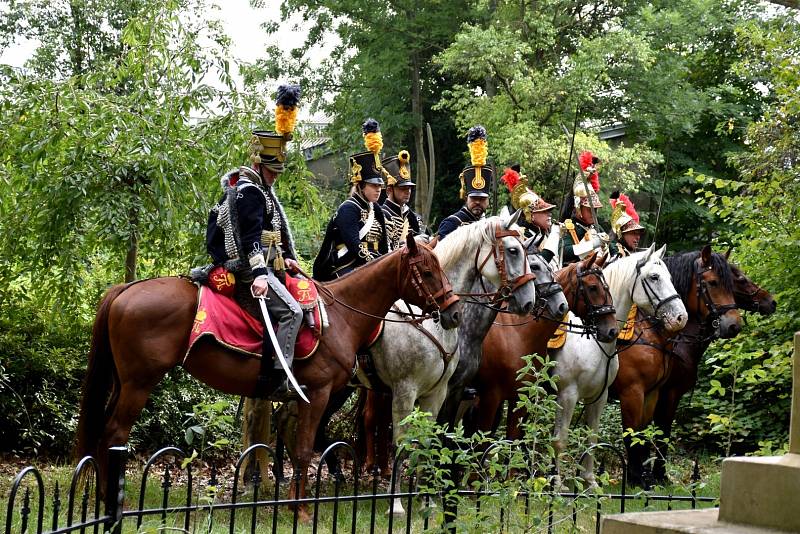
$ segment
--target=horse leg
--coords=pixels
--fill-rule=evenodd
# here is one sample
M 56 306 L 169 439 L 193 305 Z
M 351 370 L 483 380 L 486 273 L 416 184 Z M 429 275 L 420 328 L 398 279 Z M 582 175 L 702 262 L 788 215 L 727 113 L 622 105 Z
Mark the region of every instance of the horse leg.
M 681 395 L 681 392 L 675 389 L 669 389 L 662 394 L 656 406 L 653 420 L 656 426 L 663 434 L 657 437 L 655 441 L 656 456 L 653 467 L 653 477 L 655 482 L 663 485 L 669 482 L 666 469 L 666 463 L 668 452 L 668 443 L 671 436 L 671 430 L 676 414 Z
M 508 401 L 508 411 L 506 425 L 506 438 L 512 440 L 520 440 L 523 436 L 523 432 L 521 428 L 521 424 L 527 413 L 525 409 L 521 407 L 517 407 L 519 400 L 518 394 L 515 393 Z
M 476 430 L 480 431 L 491 432 L 493 429 L 498 410 L 502 402 L 502 392 L 496 387 L 490 385 L 485 389 L 483 389 L 480 393 L 475 424 Z
M 363 413 L 364 437 L 365 449 L 365 459 L 364 466 L 366 474 L 372 474 L 376 466 L 375 439 L 379 424 L 378 420 L 377 413 L 381 408 L 380 395 L 373 390 L 367 390 L 365 394 L 366 398 L 364 402 Z
M 401 422 L 413 411 L 417 393 L 414 388 L 406 384 L 396 384 L 393 390 L 392 403 L 392 415 L 394 440 L 398 445 L 402 439 L 404 434 Z M 394 499 L 392 508 L 389 512 L 396 515 L 401 515 L 406 513 L 399 499 Z M 394 470 L 394 477 L 392 487 L 392 492 L 396 492 L 399 479 L 403 470 Z
M 304 499 L 306 496 L 307 472 L 313 453 L 313 447 L 316 431 L 329 400 L 331 392 L 329 385 L 327 388 L 314 391 L 309 394 L 310 403 L 298 402 L 298 419 L 295 450 L 296 454 L 294 475 L 290 487 L 290 498 Z M 310 522 L 311 518 L 306 505 L 298 505 L 298 516 L 304 524 Z
M 623 431 L 625 434 L 631 429 L 635 431 L 640 431 L 644 427 L 646 405 L 644 392 L 641 386 L 637 385 L 620 389 L 618 394 L 620 402 Z M 630 484 L 642 486 L 643 481 L 644 465 L 648 452 L 647 444 L 634 444 L 631 435 L 625 435 L 623 440 L 627 451 L 628 463 L 627 479 Z
M 269 444 L 271 440 L 272 403 L 270 400 L 245 397 L 242 413 L 242 425 L 243 445 L 245 450 L 255 444 Z M 243 464 L 244 481 L 252 480 L 255 467 L 259 470 L 261 483 L 268 481 L 268 471 L 269 459 L 267 453 L 264 449 L 259 449 L 253 454 L 248 455 Z
M 593 446 L 597 443 L 597 439 L 601 415 L 607 403 L 608 390 L 606 389 L 600 397 L 594 402 L 586 406 L 586 422 L 591 432 L 589 438 L 589 447 Z M 587 482 L 589 490 L 594 490 L 598 488 L 594 472 L 594 456 L 593 452 L 589 452 L 584 458 L 582 465 L 582 478 Z
M 355 389 L 351 387 L 345 387 L 331 395 L 321 419 L 315 435 L 314 446 L 314 450 L 322 454 L 329 446 L 333 444 L 333 440 L 327 435 L 327 428 L 332 418 L 342 407 L 350 397 Z M 334 453 L 326 456 L 325 460 L 329 473 L 338 478 L 343 477 L 338 455 Z
M 391 479 L 392 470 L 390 466 L 390 460 L 392 444 L 392 436 L 390 432 L 391 423 L 388 417 L 383 416 L 378 418 L 377 422 L 376 443 L 376 460 L 382 477 L 387 480 Z M 379 413 L 384 414 L 390 413 L 391 407 L 391 394 L 387 393 L 378 393 L 380 409 Z
M 558 407 L 556 410 L 554 440 L 553 444 L 555 453 L 554 464 L 555 477 L 554 480 L 554 486 L 558 492 L 563 489 L 561 480 L 560 467 L 560 458 L 566 448 L 570 425 L 578 398 L 577 387 L 571 384 L 560 383 L 557 398 L 557 403 Z

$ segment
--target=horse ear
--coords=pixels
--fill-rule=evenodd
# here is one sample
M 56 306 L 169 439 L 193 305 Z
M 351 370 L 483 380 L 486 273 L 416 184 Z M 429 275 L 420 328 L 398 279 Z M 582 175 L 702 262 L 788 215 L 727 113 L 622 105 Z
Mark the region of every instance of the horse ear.
M 432 238 L 428 241 L 428 247 L 434 250 L 439 241 L 439 237 L 438 234 Z
M 603 254 L 605 255 L 600 255 L 596 258 L 595 265 L 597 267 L 602 268 L 605 264 L 608 258 L 608 254 Z
M 592 265 L 595 261 L 597 256 L 597 251 L 592 251 L 587 257 L 584 261 L 584 269 L 587 269 L 592 266 Z
M 661 260 L 664 256 L 666 252 L 666 248 L 667 246 L 665 243 L 659 250 L 655 252 L 655 258 Z
M 501 210 L 498 214 L 500 218 L 504 220 L 510 218 L 511 214 L 507 206 L 503 206 Z
M 724 258 L 727 260 L 725 261 L 729 260 L 731 254 L 733 250 L 733 245 L 730 245 L 726 252 L 724 254 Z
M 536 252 L 536 248 L 534 242 L 534 236 L 531 236 L 523 241 L 523 245 L 527 253 L 530 254 Z
M 522 210 L 516 210 L 514 214 L 511 217 L 504 225 L 504 229 L 509 230 L 513 225 L 517 224 L 521 214 L 522 214 Z
M 711 259 L 712 249 L 711 245 L 707 245 L 703 247 L 700 255 L 703 267 L 707 267 L 711 265 Z
M 408 248 L 411 255 L 415 255 L 418 253 L 418 249 L 416 241 L 411 233 L 409 233 L 407 237 L 406 244 Z

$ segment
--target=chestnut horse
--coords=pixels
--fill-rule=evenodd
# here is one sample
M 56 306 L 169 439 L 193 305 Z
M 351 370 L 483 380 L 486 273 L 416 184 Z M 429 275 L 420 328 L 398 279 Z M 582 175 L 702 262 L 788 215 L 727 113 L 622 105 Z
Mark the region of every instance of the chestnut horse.
M 98 458 L 101 472 L 106 468 L 108 447 L 124 444 L 149 395 L 166 373 L 184 360 L 197 306 L 197 287 L 184 279 L 172 277 L 147 280 L 111 287 L 101 301 L 94 325 L 87 375 L 83 388 L 77 436 L 77 456 L 93 455 Z M 458 298 L 453 294 L 448 280 L 432 250 L 409 237 L 406 247 L 385 256 L 333 282 L 318 286 L 327 306 L 330 328 L 325 330 L 316 353 L 306 360 L 294 362 L 294 373 L 300 383 L 306 386 L 310 403 L 299 403 L 295 473 L 301 474 L 297 493 L 303 499 L 315 432 L 331 393 L 344 387 L 352 375 L 356 360 L 356 350 L 363 345 L 396 300 L 403 299 L 419 307 L 426 313 L 437 312 L 446 326 L 455 327 L 458 321 Z M 183 366 L 195 378 L 226 394 L 253 396 L 261 364 L 259 359 L 243 356 L 211 341 L 202 341 L 195 346 Z M 301 517 L 308 519 L 307 510 L 300 509 Z
M 742 277 L 737 279 L 725 255 L 713 253 L 709 245 L 698 251 L 671 256 L 665 260 L 677 289 L 689 314 L 687 326 L 677 334 L 668 334 L 658 325 L 638 315 L 631 342 L 619 341 L 619 371 L 610 391 L 621 403 L 623 429 L 642 430 L 654 421 L 663 434 L 660 439 L 668 439 L 680 399 L 696 385 L 699 362 L 712 340 L 719 338 L 732 338 L 741 331 L 741 318 L 737 308 L 744 304 L 753 307 L 756 298 L 771 302 L 764 307 L 774 311 L 774 300 L 765 292 Z M 631 483 L 642 484 L 643 466 L 649 451 L 647 446 L 630 447 L 630 438 L 625 439 L 628 452 L 628 476 Z M 662 451 L 653 470 L 658 482 L 666 482 L 664 455 Z
M 491 431 L 495 427 L 498 410 L 504 401 L 508 401 L 508 415 L 506 425 L 506 435 L 509 440 L 522 438 L 518 424 L 525 415 L 524 410 L 517 409 L 518 390 L 529 377 L 520 377 L 517 372 L 525 366 L 523 356 L 531 354 L 547 355 L 547 343 L 558 327 L 560 318 L 544 317 L 522 321 L 502 313 L 495 321 L 483 343 L 483 356 L 474 385 L 479 397 L 472 424 L 476 430 Z M 572 312 L 585 321 L 589 328 L 596 331 L 600 339 L 609 340 L 616 336 L 617 326 L 613 307 L 601 269 L 605 260 L 605 256 L 595 263 L 596 253 L 592 253 L 584 260 L 571 264 L 555 273 L 555 279 L 562 289 Z

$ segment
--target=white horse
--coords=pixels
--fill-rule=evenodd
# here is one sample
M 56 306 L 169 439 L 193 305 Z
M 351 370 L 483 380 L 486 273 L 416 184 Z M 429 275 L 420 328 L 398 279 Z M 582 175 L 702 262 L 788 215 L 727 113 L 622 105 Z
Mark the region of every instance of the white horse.
M 392 390 L 392 405 L 393 441 L 398 444 L 402 439 L 404 430 L 401 421 L 411 414 L 416 404 L 435 419 L 447 394 L 448 382 L 459 361 L 457 329 L 445 330 L 435 321 L 428 319 L 421 324 L 438 342 L 442 351 L 431 339 L 409 323 L 386 322 L 382 337 L 371 349 L 377 376 Z M 519 212 L 510 217 L 491 217 L 459 228 L 438 243 L 434 249 L 442 268 L 450 279 L 454 293 L 470 292 L 482 276 L 495 288 L 531 272 L 524 243 L 516 236 L 495 237 L 497 229 L 509 229 L 517 220 Z M 536 299 L 535 280 L 531 279 L 517 288 L 508 301 L 509 311 L 522 315 L 531 313 Z M 493 258 L 499 244 L 503 247 L 503 257 L 506 280 L 501 280 L 501 275 Z M 399 499 L 395 499 L 392 513 L 399 514 L 405 513 Z M 398 300 L 397 309 L 408 311 L 406 305 Z M 462 306 L 474 306 L 468 299 L 462 299 Z M 397 315 L 391 313 L 386 317 L 396 319 Z M 420 313 L 413 306 L 414 313 Z
M 619 367 L 616 352 L 616 339 L 606 342 L 599 341 L 596 337 L 578 332 L 568 332 L 563 347 L 549 351 L 555 362 L 554 375 L 558 377 L 557 410 L 555 424 L 554 440 L 556 475 L 555 487 L 560 488 L 559 459 L 567 444 L 569 428 L 577 402 L 584 401 L 587 423 L 591 430 L 590 445 L 595 444 L 601 414 L 606 405 L 609 386 L 614 382 Z M 676 331 L 685 327 L 688 314 L 672 283 L 668 269 L 662 260 L 666 245 L 654 253 L 654 244 L 648 249 L 611 262 L 602 269 L 613 301 L 616 318 L 619 324 L 624 324 L 634 303 L 647 314 L 658 318 L 669 332 Z M 581 476 L 592 489 L 597 487 L 594 472 L 594 456 L 590 453 L 584 457 Z M 582 325 L 582 320 L 570 312 L 568 321 L 573 324 Z

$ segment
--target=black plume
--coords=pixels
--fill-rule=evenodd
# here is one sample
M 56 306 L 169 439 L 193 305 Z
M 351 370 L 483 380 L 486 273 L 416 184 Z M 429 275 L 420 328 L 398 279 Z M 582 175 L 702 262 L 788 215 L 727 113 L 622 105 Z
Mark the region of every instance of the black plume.
M 511 165 L 511 169 L 518 173 L 522 172 L 521 171 L 521 167 L 519 163 L 518 163 Z
M 368 118 L 362 125 L 362 130 L 364 135 L 371 133 L 376 133 L 380 131 L 380 127 L 378 121 L 372 118 Z
M 276 104 L 286 107 L 296 107 L 299 102 L 301 94 L 301 89 L 299 85 L 293 84 L 288 84 L 279 86 L 277 94 Z
M 615 190 L 611 193 L 610 198 L 611 199 L 618 199 L 620 196 L 620 192 L 619 190 Z
M 486 129 L 481 125 L 477 125 L 469 129 L 467 137 L 467 143 L 470 143 L 478 139 L 487 139 L 487 134 Z

